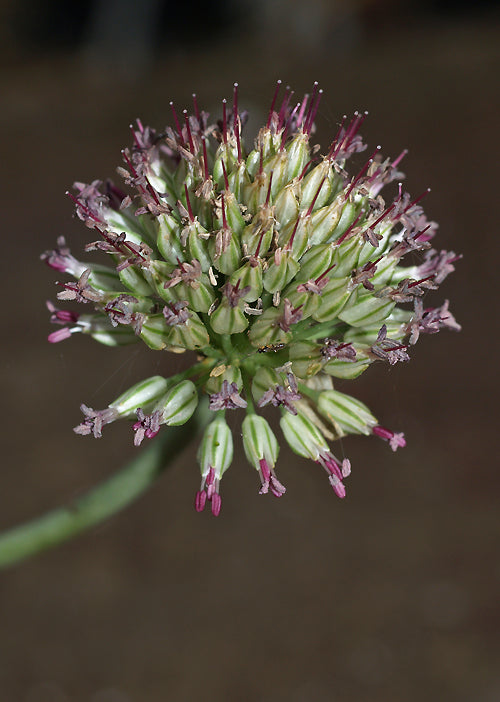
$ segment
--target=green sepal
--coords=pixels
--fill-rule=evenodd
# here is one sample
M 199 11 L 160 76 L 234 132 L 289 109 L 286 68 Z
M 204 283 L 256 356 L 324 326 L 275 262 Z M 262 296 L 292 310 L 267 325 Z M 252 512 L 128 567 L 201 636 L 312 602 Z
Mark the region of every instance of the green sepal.
M 340 211 L 341 205 L 336 199 L 334 202 L 314 211 L 311 217 L 311 245 L 322 244 L 331 241 L 333 233 L 338 225 L 340 217 Z
M 150 279 L 156 293 L 163 300 L 167 302 L 172 302 L 179 299 L 175 293 L 174 288 L 165 288 L 165 283 L 168 282 L 173 271 L 175 269 L 173 265 L 163 261 L 155 260 L 151 262 L 149 270 Z
M 232 431 L 226 422 L 223 416 L 217 416 L 208 426 L 205 431 L 198 450 L 197 457 L 200 467 L 202 477 L 206 477 L 210 469 L 213 468 L 218 479 L 220 479 L 232 462 L 233 454 L 233 442 Z
M 312 168 L 302 181 L 302 191 L 300 205 L 302 210 L 308 210 L 320 187 L 320 190 L 313 207 L 313 212 L 324 206 L 328 201 L 332 192 L 332 187 L 335 177 L 331 163 L 328 159 L 323 159 L 319 164 Z
M 93 264 L 84 264 L 87 269 L 88 267 L 91 271 L 88 281 L 92 288 L 101 292 L 122 292 L 123 284 L 118 273 L 115 268 L 110 268 L 106 266 L 92 263 Z
M 300 184 L 295 181 L 286 185 L 278 194 L 275 201 L 275 216 L 276 220 L 279 224 L 280 228 L 285 226 L 291 221 L 295 222 L 299 214 L 299 205 L 297 197 L 300 190 Z
M 162 401 L 163 408 L 162 415 L 162 422 L 168 426 L 178 426 L 186 423 L 193 414 L 199 402 L 199 398 L 197 389 L 193 382 L 189 380 L 184 380 L 174 386 L 167 392 L 165 397 Z
M 357 204 L 348 201 L 344 206 L 337 224 L 330 236 L 330 241 L 337 241 L 351 225 L 359 214 L 360 208 Z
M 283 315 L 283 310 L 272 307 L 268 309 L 253 322 L 248 334 L 251 344 L 255 347 L 263 347 L 267 345 L 286 344 L 292 339 L 292 332 L 284 332 L 277 324 L 277 320 Z
M 184 250 L 180 242 L 179 237 L 181 225 L 171 214 L 163 214 L 156 218 L 158 228 L 157 241 L 157 247 L 164 260 L 174 265 L 178 265 L 178 263 L 186 261 Z
M 340 435 L 355 434 L 359 434 L 370 435 L 372 429 L 378 422 L 366 405 L 349 395 L 334 390 L 330 390 L 321 393 L 318 399 L 317 408 L 320 413 L 329 420 L 336 430 Z
M 312 246 L 305 252 L 300 261 L 300 270 L 295 279 L 298 282 L 306 282 L 309 280 L 316 280 L 324 274 L 332 265 L 335 251 L 335 244 L 317 244 Z M 329 275 L 330 278 L 333 274 L 333 270 Z
M 187 234 L 187 240 L 189 248 L 190 258 L 198 260 L 201 266 L 203 272 L 207 272 L 212 264 L 212 260 L 208 252 L 207 240 L 209 235 L 206 229 L 202 226 L 198 220 L 196 220 L 189 226 L 189 230 Z
M 223 297 L 219 305 L 210 316 L 210 324 L 215 333 L 224 335 L 240 333 L 247 328 L 249 321 L 239 305 L 232 307 L 229 304 L 227 298 Z
M 396 303 L 390 298 L 377 298 L 371 293 L 367 293 L 359 292 L 359 287 L 349 301 L 349 304 L 337 315 L 341 320 L 354 327 L 361 327 L 372 324 L 380 320 L 386 319 L 390 314 Z M 361 288 L 362 292 L 365 289 Z
M 298 219 L 289 221 L 285 226 L 281 227 L 278 236 L 278 246 L 284 249 L 291 250 L 295 259 L 299 261 L 304 253 L 309 248 L 312 231 L 311 228 L 311 217 L 303 210 L 299 215 Z
M 315 375 L 323 368 L 324 360 L 321 351 L 321 345 L 311 341 L 298 341 L 290 344 L 289 359 L 292 363 L 292 370 L 299 378 L 306 379 Z
M 260 460 L 265 459 L 271 469 L 276 463 L 279 451 L 279 444 L 267 421 L 261 416 L 254 414 L 248 414 L 242 422 L 242 432 L 243 444 L 246 457 L 249 462 L 256 470 L 260 470 Z
M 268 292 L 272 293 L 283 290 L 286 285 L 291 281 L 300 269 L 300 265 L 295 259 L 291 251 L 285 250 L 275 254 L 273 261 L 264 273 L 263 280 L 264 287 Z M 279 257 L 279 264 L 276 264 L 276 257 Z
M 188 284 L 181 282 L 169 289 L 174 291 L 178 300 L 186 300 L 189 304 L 189 309 L 198 312 L 207 313 L 216 298 L 216 295 L 208 277 L 204 273 L 194 285 Z
M 323 289 L 321 294 L 319 307 L 312 315 L 317 322 L 327 322 L 335 319 L 346 305 L 352 293 L 349 289 L 349 280 L 331 278 Z
M 239 282 L 239 291 L 249 286 L 250 290 L 243 295 L 242 299 L 248 302 L 252 302 L 258 299 L 261 295 L 263 286 L 262 273 L 262 262 L 253 260 L 254 261 L 248 261 L 231 275 L 230 282 L 234 287 Z
M 150 296 L 153 294 L 154 290 L 144 277 L 142 270 L 135 266 L 128 266 L 119 271 L 120 280 L 134 295 L 145 296 Z
M 190 310 L 190 316 L 185 323 L 169 327 L 168 341 L 170 345 L 184 348 L 188 350 L 193 350 L 205 347 L 209 344 L 210 340 L 209 335 L 205 326 L 195 311 Z
M 286 178 L 288 182 L 299 176 L 303 170 L 310 157 L 309 139 L 309 135 L 302 131 L 298 131 L 291 141 L 287 144 L 286 149 L 288 156 L 288 160 Z
M 243 386 L 242 378 L 240 369 L 233 365 L 226 366 L 222 365 L 223 366 L 215 366 L 204 386 L 205 391 L 209 394 L 214 394 L 221 391 L 224 381 L 227 381 L 229 384 L 236 383 L 239 392 Z
M 246 224 L 244 217 L 239 204 L 233 192 L 229 191 L 225 191 L 224 194 L 226 219 L 229 227 L 237 236 L 240 236 Z
M 155 314 L 147 317 L 144 321 L 139 335 L 148 346 L 154 350 L 162 350 L 168 347 L 170 343 L 169 338 L 169 328 L 165 321 L 163 314 Z
M 361 375 L 369 366 L 372 362 L 366 357 L 362 357 L 359 351 L 357 349 L 357 360 L 352 362 L 336 359 L 329 360 L 324 366 L 323 371 L 331 376 L 343 379 L 354 379 Z
M 315 313 L 319 308 L 321 301 L 321 296 L 317 293 L 309 291 L 301 292 L 297 291 L 297 284 L 295 280 L 282 292 L 283 298 L 288 298 L 294 309 L 300 308 L 302 315 L 302 320 L 306 319 Z
M 241 250 L 240 245 L 236 237 L 233 232 L 227 247 L 217 258 L 215 254 L 215 236 L 209 242 L 209 251 L 213 261 L 213 265 L 217 270 L 226 275 L 229 275 L 236 270 L 241 260 Z

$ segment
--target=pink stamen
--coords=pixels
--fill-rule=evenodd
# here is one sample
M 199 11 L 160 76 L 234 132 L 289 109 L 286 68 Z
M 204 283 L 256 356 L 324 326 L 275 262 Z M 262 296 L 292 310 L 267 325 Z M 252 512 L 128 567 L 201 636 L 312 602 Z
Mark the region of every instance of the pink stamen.
M 276 86 L 273 98 L 269 112 L 266 128 L 269 129 L 271 122 L 274 109 L 277 98 L 282 82 L 281 80 L 277 80 Z
M 394 203 L 388 207 L 382 214 L 374 223 L 370 225 L 371 230 L 372 229 L 384 219 L 392 210 L 395 206 L 395 203 Z
M 330 271 L 336 266 L 336 263 L 333 263 L 325 272 L 316 279 L 316 284 L 319 284 L 321 280 L 325 278 Z M 348 344 L 342 344 L 337 348 L 339 349 Z
M 234 128 L 237 146 L 237 149 L 238 163 L 241 163 L 242 159 L 241 143 L 240 138 L 240 124 L 239 117 L 235 124 Z
M 202 137 L 203 156 L 204 164 L 204 171 L 205 181 L 208 181 L 210 177 L 208 165 L 207 151 L 206 142 L 206 138 Z
M 341 236 L 336 242 L 337 245 L 339 245 L 348 238 L 349 235 L 358 223 L 364 214 L 364 213 L 365 212 L 361 211 L 352 223 Z
M 313 160 L 314 159 L 310 159 L 306 164 L 303 169 L 298 179 L 299 181 L 303 179 L 307 172 L 307 171 Z
M 422 199 L 431 192 L 431 188 L 427 188 L 427 190 L 422 193 L 416 198 L 412 201 L 410 203 L 405 209 L 402 213 L 406 213 L 411 207 L 415 205 Z
M 431 280 L 435 277 L 435 274 L 434 274 L 427 276 L 427 277 L 413 282 L 408 285 L 408 289 L 409 288 L 419 285 L 424 282 Z
M 315 194 L 307 211 L 306 216 L 310 216 L 313 210 L 314 206 L 322 188 L 327 176 L 327 174 L 325 174 L 320 183 Z
M 207 497 L 205 491 L 203 490 L 204 491 L 199 491 L 196 493 L 195 500 L 195 508 L 197 512 L 202 512 L 204 509 L 206 502 Z
M 303 131 L 308 134 L 308 130 L 307 126 L 310 120 L 311 113 L 313 109 L 317 94 L 319 82 L 315 81 L 313 85 L 313 89 L 312 91 L 308 109 L 305 117 Z
M 285 94 L 280 110 L 278 117 L 278 123 L 277 128 L 280 129 L 282 128 L 284 123 L 286 112 L 288 108 L 289 102 L 293 94 L 293 93 L 288 85 L 285 90 Z
M 67 327 L 64 327 L 53 332 L 49 334 L 47 338 L 50 343 L 58 343 L 69 338 L 72 334 L 71 330 Z
M 177 130 L 181 143 L 183 143 L 183 137 L 182 132 L 178 118 L 175 110 L 173 101 L 172 100 L 169 104 L 171 108 Z
M 301 126 L 303 130 L 304 124 L 304 116 L 308 103 L 309 98 L 309 94 L 306 93 L 303 98 L 302 103 L 299 103 L 300 107 L 299 114 L 298 112 L 297 119 L 297 124 Z
M 229 186 L 227 173 L 225 165 L 224 160 L 221 160 L 221 162 L 223 173 L 225 188 L 226 191 L 229 191 Z
M 314 106 L 312 109 L 306 124 L 304 127 L 304 133 L 310 134 L 318 111 L 320 102 L 323 94 L 323 90 L 321 88 L 318 92 Z
M 187 132 L 188 136 L 189 145 L 191 153 L 195 154 L 195 149 L 189 122 L 188 114 L 187 110 L 183 110 L 183 113 Z
M 189 196 L 188 189 L 186 184 L 184 184 L 185 194 L 186 198 L 186 202 L 189 216 L 191 222 L 194 222 L 194 218 Z
M 268 187 L 266 199 L 264 207 L 268 207 L 269 205 L 270 198 L 271 192 L 272 180 L 274 171 L 271 171 L 270 174 Z
M 224 144 L 227 144 L 227 112 L 226 110 L 227 100 L 225 99 L 222 100 L 223 112 L 223 121 L 222 132 L 223 140 Z
M 221 499 L 220 495 L 216 492 L 215 492 L 212 497 L 211 502 L 211 506 L 212 514 L 217 517 L 220 513 L 221 507 Z
M 66 191 L 66 195 L 73 201 L 75 205 L 82 209 L 89 217 L 100 224 L 106 224 L 104 220 L 99 219 L 90 209 L 78 200 L 78 198 L 68 191 Z
M 392 162 L 391 167 L 396 168 L 404 157 L 407 155 L 408 151 L 406 148 L 405 150 L 403 150 L 397 158 Z
M 138 139 L 133 125 L 131 124 L 130 123 L 129 127 L 132 133 L 133 139 L 137 148 L 140 149 L 141 147 L 140 143 Z M 138 127 L 140 124 L 139 119 L 138 121 L 137 119 Z M 142 128 L 138 130 L 142 133 Z
M 327 157 L 329 160 L 334 158 L 334 152 L 336 149 L 337 144 L 338 146 L 338 141 L 347 117 L 348 116 L 344 115 L 338 130 L 331 144 Z
M 346 201 L 352 191 L 372 162 L 375 154 L 382 148 L 378 145 L 370 157 L 365 163 L 354 179 L 350 186 L 345 194 L 344 198 Z
M 200 114 L 197 101 L 197 97 L 195 93 L 193 93 L 192 96 L 194 106 L 195 114 L 197 120 L 199 125 L 199 129 L 201 130 L 202 123 L 201 122 Z
M 225 201 L 224 194 L 221 194 L 222 212 L 223 228 L 225 231 L 228 227 L 227 228 L 227 223 L 225 209 Z

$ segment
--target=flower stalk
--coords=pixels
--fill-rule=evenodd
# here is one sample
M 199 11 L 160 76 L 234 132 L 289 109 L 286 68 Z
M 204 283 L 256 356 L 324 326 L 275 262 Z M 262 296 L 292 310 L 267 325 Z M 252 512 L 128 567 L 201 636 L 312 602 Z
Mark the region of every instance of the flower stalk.
M 172 461 L 195 436 L 201 432 L 211 418 L 206 403 L 200 403 L 196 412 L 189 422 L 164 432 L 119 472 L 86 493 L 64 506 L 55 509 L 38 518 L 6 531 L 0 533 L 0 569 L 9 567 L 38 553 L 62 543 L 109 518 L 123 509 L 140 497 L 163 473 Z

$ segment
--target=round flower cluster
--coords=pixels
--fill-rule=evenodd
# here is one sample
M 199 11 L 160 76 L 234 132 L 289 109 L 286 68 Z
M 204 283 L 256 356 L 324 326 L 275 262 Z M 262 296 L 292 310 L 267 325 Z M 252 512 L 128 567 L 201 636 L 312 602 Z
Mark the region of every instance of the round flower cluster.
M 355 379 L 376 360 L 392 364 L 409 360 L 408 349 L 424 333 L 434 333 L 445 327 L 460 330 L 445 302 L 440 308 L 423 307 L 423 294 L 439 285 L 452 270 L 457 255 L 430 247 L 438 225 L 426 219 L 419 200 L 402 191 L 399 164 L 406 152 L 393 159 L 383 159 L 378 146 L 353 177 L 346 170 L 346 160 L 366 148 L 358 132 L 366 114 L 343 119 L 325 154 L 311 140 L 322 92 L 315 83 L 312 92 L 294 105 L 292 92 L 278 83 L 265 125 L 260 129 L 251 150 L 246 151 L 241 134 L 248 115 L 238 109 L 238 88 L 235 84 L 232 105 L 222 102 L 222 119 L 212 124 L 193 96 L 195 114 L 178 115 L 171 104 L 174 125 L 159 133 L 139 122 L 132 128 L 133 146 L 122 152 L 124 166 L 118 169 L 127 191 L 110 182 L 74 183 L 76 214 L 93 232 L 95 240 L 84 249 L 106 253 L 110 266 L 80 262 L 71 255 L 63 237 L 43 257 L 49 266 L 74 278 L 61 284 L 58 300 L 84 303 L 91 313 L 62 310 L 48 302 L 52 322 L 61 325 L 48 339 L 56 343 L 80 331 L 111 347 L 141 340 L 154 350 L 175 352 L 194 351 L 197 357 L 190 369 L 169 378 L 154 375 L 131 388 L 102 411 L 82 405 L 84 420 L 74 431 L 99 437 L 103 426 L 120 418 L 132 419 L 136 445 L 158 433 L 162 425 L 182 425 L 194 412 L 201 395 L 207 394 L 214 416 L 201 441 L 199 459 L 202 479 L 194 504 L 199 512 L 209 500 L 213 514 L 220 514 L 219 483 L 233 456 L 233 437 L 225 418 L 226 410 L 244 410 L 242 433 L 246 457 L 259 474 L 262 492 L 280 496 L 286 491 L 274 472 L 280 446 L 267 420 L 257 412 L 266 405 L 280 407 L 283 436 L 294 452 L 322 465 L 336 494 L 343 498 L 351 463 L 334 455 L 327 442 L 352 433 L 377 435 L 394 450 L 406 444 L 403 435 L 381 426 L 365 404 L 335 389 L 332 378 Z M 408 252 L 424 252 L 417 264 L 403 266 L 402 259 Z M 379 192 L 393 180 L 395 197 L 388 205 Z

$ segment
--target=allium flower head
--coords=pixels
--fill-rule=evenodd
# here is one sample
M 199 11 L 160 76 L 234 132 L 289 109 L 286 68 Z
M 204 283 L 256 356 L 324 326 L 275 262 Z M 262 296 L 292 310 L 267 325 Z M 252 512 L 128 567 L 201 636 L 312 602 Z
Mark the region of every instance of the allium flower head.
M 65 311 L 48 302 L 52 322 L 61 326 L 48 339 L 57 343 L 80 331 L 109 346 L 140 342 L 159 352 L 193 352 L 197 359 L 189 369 L 172 377 L 154 376 L 142 381 L 101 411 L 82 405 L 84 420 L 74 431 L 99 437 L 104 426 L 118 419 L 131 419 L 135 445 L 156 435 L 164 425 L 179 425 L 190 419 L 201 396 L 207 394 L 213 417 L 200 444 L 199 457 L 202 480 L 194 505 L 200 512 L 208 500 L 215 516 L 221 509 L 220 480 L 232 461 L 233 437 L 225 416 L 232 410 L 242 414 L 243 447 L 249 462 L 258 472 L 262 492 L 282 496 L 286 490 L 275 472 L 280 444 L 260 409 L 268 405 L 280 411 L 282 434 L 292 450 L 324 467 L 336 495 L 343 497 L 351 462 L 332 453 L 329 442 L 351 433 L 373 434 L 387 441 L 393 450 L 405 445 L 404 435 L 383 427 L 362 402 L 334 389 L 334 377 L 352 381 L 376 361 L 391 364 L 409 361 L 409 350 L 422 333 L 435 333 L 444 327 L 460 330 L 446 303 L 438 307 L 424 307 L 423 298 L 451 273 L 458 256 L 432 247 L 437 225 L 426 218 L 420 202 L 425 194 L 414 197 L 403 191 L 399 165 L 405 154 L 384 160 L 378 146 L 351 175 L 346 168 L 349 158 L 366 149 L 359 132 L 365 113 L 343 118 L 329 146 L 323 151 L 312 142 L 321 93 L 317 85 L 295 105 L 292 92 L 278 83 L 266 122 L 249 148 L 241 136 L 247 113 L 239 111 L 237 84 L 231 104 L 223 100 L 221 118 L 213 123 L 194 99 L 194 113 L 172 111 L 172 124 L 159 133 L 138 121 L 132 129 L 132 147 L 122 150 L 121 185 L 110 182 L 75 183 L 72 197 L 77 215 L 93 233 L 85 251 L 102 251 L 108 265 L 80 262 L 71 253 L 63 237 L 41 258 L 69 281 L 59 283 L 58 300 L 79 303 L 80 310 Z M 391 181 L 397 181 L 394 200 L 386 202 L 381 193 Z

